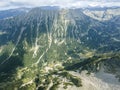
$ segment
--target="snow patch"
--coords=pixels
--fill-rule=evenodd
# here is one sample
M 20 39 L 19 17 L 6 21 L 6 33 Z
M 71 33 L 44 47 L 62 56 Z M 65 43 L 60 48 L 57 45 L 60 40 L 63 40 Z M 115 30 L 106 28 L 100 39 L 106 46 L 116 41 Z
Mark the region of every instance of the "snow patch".
M 112 38 L 114 41 L 119 42 L 120 42 L 120 40 L 116 38 Z

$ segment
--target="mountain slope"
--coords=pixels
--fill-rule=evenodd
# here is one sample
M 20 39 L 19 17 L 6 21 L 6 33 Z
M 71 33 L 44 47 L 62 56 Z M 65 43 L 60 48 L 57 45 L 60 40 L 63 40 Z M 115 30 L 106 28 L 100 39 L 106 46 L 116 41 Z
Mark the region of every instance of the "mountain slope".
M 0 19 L 4 19 L 13 18 L 15 16 L 21 15 L 26 13 L 31 9 L 29 8 L 18 8 L 16 9 L 4 10 L 0 11 Z
M 92 73 L 99 72 L 101 67 L 104 67 L 106 73 L 111 73 L 120 78 L 119 70 L 120 66 L 120 51 L 119 53 L 120 47 L 120 36 L 119 38 L 120 32 L 120 19 L 119 21 L 120 16 L 118 14 L 111 18 L 107 20 L 101 20 L 93 18 L 90 16 L 85 14 L 83 9 L 64 9 L 56 8 L 52 9 L 44 8 L 35 8 L 23 15 L 12 18 L 4 20 L 0 20 L 0 74 L 0 78 L 2 78 L 0 81 L 0 89 L 7 90 L 13 90 L 17 89 L 20 90 L 53 90 L 57 89 L 62 86 L 65 90 L 68 86 L 82 87 L 82 82 L 81 78 L 71 74 L 68 70 L 76 71 L 76 70 L 80 72 L 86 70 L 88 71 L 88 74 Z

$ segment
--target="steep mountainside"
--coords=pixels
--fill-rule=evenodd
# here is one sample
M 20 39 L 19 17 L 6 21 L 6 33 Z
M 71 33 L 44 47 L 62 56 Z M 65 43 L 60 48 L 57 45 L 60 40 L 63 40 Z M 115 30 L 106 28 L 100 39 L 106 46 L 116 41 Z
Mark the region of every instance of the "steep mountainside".
M 16 8 L 18 9 L 14 9 L 4 10 L 0 11 L 0 19 L 6 19 L 13 18 L 15 16 L 21 15 L 26 13 L 31 10 L 29 9 L 31 8 Z
M 0 90 L 59 90 L 66 89 L 70 90 L 69 88 L 71 87 L 82 90 L 88 90 L 85 86 L 85 76 L 81 76 L 83 71 L 87 71 L 87 75 L 95 74 L 93 82 L 91 80 L 90 85 L 95 82 L 96 78 L 100 78 L 101 81 L 100 73 L 105 73 L 105 76 L 116 76 L 118 81 L 120 78 L 120 12 L 113 13 L 120 10 L 120 8 L 109 9 L 101 11 L 97 10 L 79 9 L 70 9 L 50 8 L 52 9 L 44 8 L 35 8 L 23 15 L 12 18 L 4 20 L 0 20 Z M 101 86 L 98 90 L 101 88 L 104 90 L 110 89 L 108 83 L 113 80 L 111 78 L 109 81 L 105 82 L 109 87 L 104 87 L 99 80 L 98 86 L 101 85 Z M 118 90 L 117 87 L 119 87 L 120 82 L 115 81 L 118 83 L 111 86 L 111 90 Z M 101 12 L 104 13 L 105 18 L 101 17 Z M 72 73 L 70 72 L 77 71 L 77 74 Z M 93 84 L 92 87 L 96 90 L 95 86 Z M 100 15 L 98 17 L 95 15 Z

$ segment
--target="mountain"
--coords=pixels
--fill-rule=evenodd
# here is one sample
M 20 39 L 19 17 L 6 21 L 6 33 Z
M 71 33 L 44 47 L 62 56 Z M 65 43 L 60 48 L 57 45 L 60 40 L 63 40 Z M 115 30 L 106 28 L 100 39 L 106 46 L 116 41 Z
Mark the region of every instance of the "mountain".
M 53 8 L 49 9 L 48 7 L 40 7 L 38 8 L 34 8 L 27 13 L 8 19 L 4 19 L 0 20 L 0 80 L 0 90 L 74 90 L 72 89 L 79 90 L 119 90 L 120 86 L 120 46 L 120 13 L 118 12 L 120 8 L 114 8 L 102 9 L 100 10 L 96 9 L 92 10 L 87 8 L 85 9 L 79 8 L 73 9 Z
M 0 11 L 0 19 L 4 19 L 11 18 L 15 16 L 21 15 L 26 13 L 31 9 L 29 8 L 16 8 L 18 9 L 14 9 L 4 10 Z
M 106 7 L 102 8 L 96 7 L 98 8 L 89 8 L 84 10 L 84 14 L 91 17 L 100 21 L 112 19 L 114 16 L 119 16 L 120 14 L 120 9 L 117 7 L 116 7 L 106 8 L 108 7 L 104 8 Z

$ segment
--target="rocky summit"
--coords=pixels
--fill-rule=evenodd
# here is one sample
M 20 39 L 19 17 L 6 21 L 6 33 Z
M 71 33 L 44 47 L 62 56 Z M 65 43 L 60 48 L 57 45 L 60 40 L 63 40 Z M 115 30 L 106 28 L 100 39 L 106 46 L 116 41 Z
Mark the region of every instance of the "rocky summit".
M 72 9 L 70 8 L 48 7 L 39 7 L 31 9 L 30 10 L 19 15 L 16 15 L 10 18 L 8 17 L 0 19 L 0 90 L 119 90 L 120 86 L 120 7 L 108 8 L 76 8 Z

